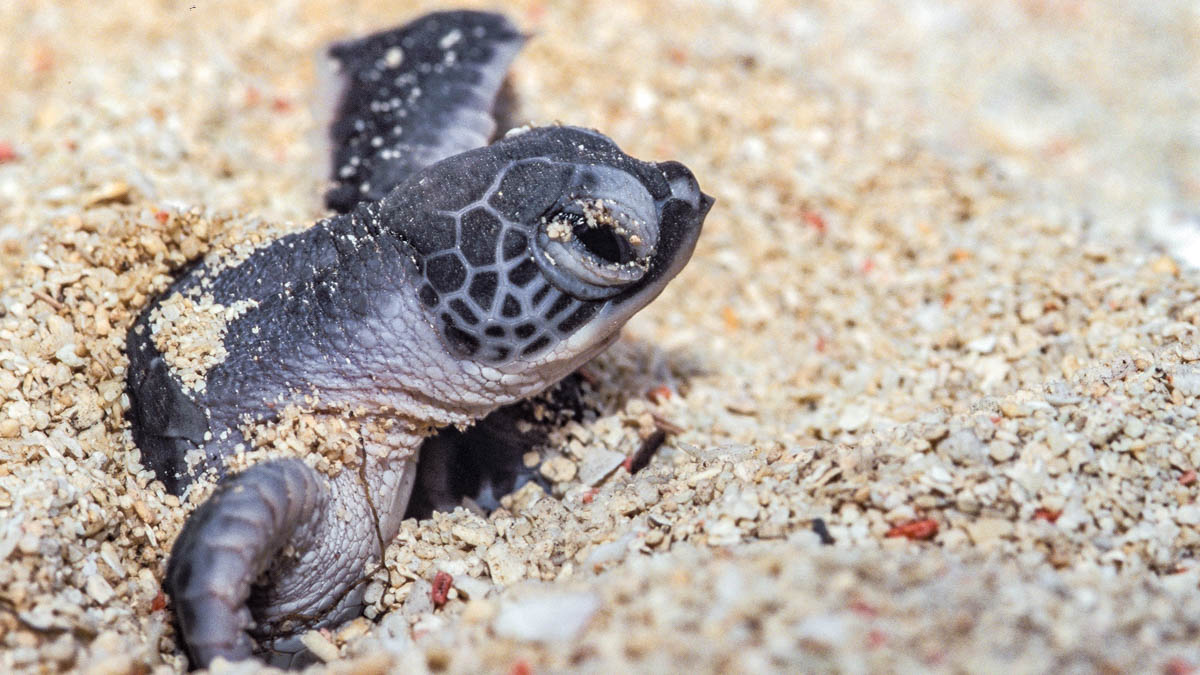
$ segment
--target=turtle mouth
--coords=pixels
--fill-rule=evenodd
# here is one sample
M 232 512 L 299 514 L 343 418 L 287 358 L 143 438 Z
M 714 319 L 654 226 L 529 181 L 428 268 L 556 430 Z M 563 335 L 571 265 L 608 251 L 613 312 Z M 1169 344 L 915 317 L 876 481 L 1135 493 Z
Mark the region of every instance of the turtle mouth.
M 635 215 L 634 210 L 612 200 L 579 197 L 565 204 L 543 220 L 533 252 L 544 272 L 553 284 L 576 298 L 588 300 L 602 299 L 616 294 L 624 287 L 641 279 L 649 269 L 654 255 L 658 232 L 657 223 Z

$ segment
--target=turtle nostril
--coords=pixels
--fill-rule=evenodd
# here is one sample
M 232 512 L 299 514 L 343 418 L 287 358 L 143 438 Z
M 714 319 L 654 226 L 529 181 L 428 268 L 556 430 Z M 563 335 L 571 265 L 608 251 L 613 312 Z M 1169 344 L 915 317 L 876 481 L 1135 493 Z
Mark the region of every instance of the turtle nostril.
M 610 227 L 606 226 L 598 227 L 583 227 L 574 234 L 588 251 L 607 262 L 615 264 L 625 264 L 635 259 L 635 254 L 630 244 Z

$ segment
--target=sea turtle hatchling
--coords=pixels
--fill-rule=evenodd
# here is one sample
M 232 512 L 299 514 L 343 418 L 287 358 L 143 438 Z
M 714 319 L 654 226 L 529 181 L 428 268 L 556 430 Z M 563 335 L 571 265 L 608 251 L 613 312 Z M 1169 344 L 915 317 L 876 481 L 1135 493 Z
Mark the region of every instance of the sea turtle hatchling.
M 507 68 L 526 39 L 500 14 L 461 11 L 430 14 L 402 27 L 331 47 L 343 85 L 331 129 L 334 186 L 325 196 L 336 215 L 245 253 L 214 252 L 188 270 L 142 313 L 128 335 L 131 432 L 145 462 L 176 495 L 204 477 L 219 481 L 214 492 L 189 516 L 171 551 L 164 587 L 172 599 L 182 640 L 194 667 L 258 654 L 279 665 L 296 665 L 305 655 L 298 636 L 310 627 L 335 625 L 362 612 L 365 573 L 380 561 L 383 546 L 396 535 L 415 483 L 417 451 L 442 428 L 464 427 L 501 407 L 543 391 L 607 347 L 630 317 L 657 296 L 688 261 L 712 202 L 683 164 L 637 161 L 596 131 L 559 125 L 514 131 L 487 145 L 496 129 L 495 110 Z M 322 420 L 350 432 L 356 452 L 345 470 L 320 472 L 296 456 L 256 456 L 255 431 L 286 420 L 317 420 L 315 446 L 324 444 Z

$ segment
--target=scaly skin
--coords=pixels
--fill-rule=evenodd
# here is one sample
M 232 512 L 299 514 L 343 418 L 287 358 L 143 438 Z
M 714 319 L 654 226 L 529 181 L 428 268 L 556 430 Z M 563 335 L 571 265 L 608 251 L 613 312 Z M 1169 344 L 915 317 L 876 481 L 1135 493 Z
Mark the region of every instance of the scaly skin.
M 691 173 L 677 162 L 649 163 L 630 158 L 597 132 L 569 127 L 548 127 L 523 132 L 434 162 L 379 171 L 403 179 L 379 201 L 363 201 L 305 231 L 280 238 L 234 264 L 222 265 L 217 255 L 188 271 L 146 309 L 128 335 L 132 432 L 147 464 L 178 495 L 203 474 L 220 480 L 217 491 L 190 516 L 174 545 L 165 580 L 193 666 L 206 666 L 217 656 L 238 660 L 259 653 L 278 665 L 295 666 L 308 658 L 297 638 L 307 628 L 336 624 L 361 612 L 362 583 L 398 530 L 415 480 L 417 453 L 424 438 L 449 425 L 462 426 L 551 386 L 610 344 L 626 320 L 658 295 L 689 258 L 712 200 L 701 192 Z M 228 463 L 252 444 L 242 429 L 275 421 L 285 408 L 362 425 L 361 462 L 330 479 L 297 459 L 270 459 L 236 474 Z M 162 311 L 182 298 L 221 309 L 217 335 L 224 353 L 185 374 L 164 335 L 196 318 Z M 446 28 L 494 25 L 502 47 L 514 39 L 489 15 L 451 12 L 420 20 L 398 34 L 444 36 Z M 444 105 L 480 102 L 450 87 Z M 393 37 L 373 36 L 370 48 L 385 54 Z M 484 78 L 494 96 L 500 78 Z

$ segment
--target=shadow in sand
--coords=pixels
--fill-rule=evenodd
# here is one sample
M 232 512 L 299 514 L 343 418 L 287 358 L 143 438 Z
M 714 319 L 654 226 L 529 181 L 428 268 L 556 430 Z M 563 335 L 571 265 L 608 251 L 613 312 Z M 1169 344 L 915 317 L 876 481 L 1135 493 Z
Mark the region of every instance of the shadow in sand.
M 631 399 L 645 397 L 650 390 L 662 386 L 685 393 L 692 378 L 709 373 L 698 355 L 688 350 L 667 350 L 644 340 L 624 339 L 585 366 L 536 397 L 498 409 L 465 431 L 447 427 L 422 445 L 416 484 L 405 517 L 427 518 L 435 511 L 449 511 L 460 505 L 477 506 L 486 513 L 499 508 L 500 498 L 535 480 L 549 493 L 551 488 L 535 467 L 527 467 L 523 460 L 525 453 L 545 446 L 551 432 L 572 421 L 583 422 L 621 411 Z

